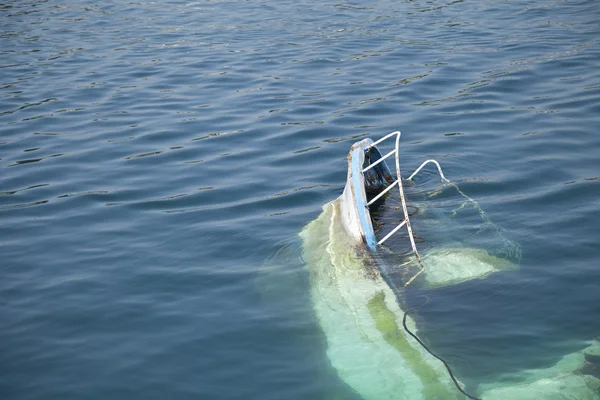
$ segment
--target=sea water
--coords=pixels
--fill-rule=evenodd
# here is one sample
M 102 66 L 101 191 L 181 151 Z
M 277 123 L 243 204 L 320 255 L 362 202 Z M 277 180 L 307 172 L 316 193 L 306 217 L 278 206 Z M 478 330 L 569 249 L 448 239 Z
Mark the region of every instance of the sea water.
M 415 320 L 420 335 L 451 364 L 462 383 L 474 389 L 482 382 L 517 381 L 526 370 L 550 368 L 600 334 L 599 204 L 600 192 L 600 40 L 599 9 L 596 1 L 321 1 L 172 1 L 166 2 L 25 0 L 0 4 L 0 262 L 1 268 L 0 397 L 4 399 L 186 399 L 361 399 L 328 358 L 329 345 L 311 300 L 311 282 L 298 235 L 345 187 L 347 152 L 354 141 L 399 130 L 403 131 L 402 166 L 407 173 L 429 157 L 439 160 L 447 177 L 458 184 L 523 251 L 518 270 L 429 291 L 406 299 L 410 306 L 421 306 Z

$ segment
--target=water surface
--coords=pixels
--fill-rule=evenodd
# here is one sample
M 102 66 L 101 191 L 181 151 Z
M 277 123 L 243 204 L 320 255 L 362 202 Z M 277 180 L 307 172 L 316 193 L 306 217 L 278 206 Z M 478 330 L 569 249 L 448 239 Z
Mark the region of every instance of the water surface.
M 2 258 L 0 368 L 0 392 L 5 399 L 131 398 L 280 399 L 359 399 L 337 376 L 325 355 L 326 343 L 311 307 L 307 273 L 300 258 L 297 233 L 320 213 L 321 206 L 341 194 L 346 176 L 346 154 L 353 141 L 403 130 L 402 164 L 407 172 L 427 158 L 437 158 L 447 177 L 459 183 L 524 251 L 519 271 L 429 293 L 430 302 L 421 311 L 422 333 L 455 367 L 463 380 L 477 383 L 527 368 L 548 366 L 600 334 L 600 276 L 598 247 L 600 196 L 600 11 L 595 1 L 348 1 L 300 2 L 284 1 L 110 2 L 11 1 L 0 5 L 0 252 Z M 265 262 L 278 252 L 280 261 Z

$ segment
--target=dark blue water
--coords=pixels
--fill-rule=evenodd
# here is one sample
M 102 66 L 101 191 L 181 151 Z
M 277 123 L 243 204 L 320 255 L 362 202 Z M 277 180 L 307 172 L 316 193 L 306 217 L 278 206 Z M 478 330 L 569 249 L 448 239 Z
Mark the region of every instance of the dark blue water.
M 347 150 L 356 139 L 403 130 L 403 163 L 409 171 L 425 158 L 438 158 L 449 178 L 459 183 L 524 250 L 519 271 L 430 293 L 430 303 L 421 312 L 423 335 L 459 369 L 463 381 L 479 382 L 519 369 L 548 366 L 600 333 L 600 222 L 600 9 L 596 1 L 331 1 L 63 2 L 51 0 L 0 3 L 0 296 L 0 394 L 3 399 L 186 399 L 359 399 L 337 376 L 325 355 L 326 342 L 311 308 L 307 274 L 299 257 L 297 233 L 320 212 L 321 205 L 340 195 L 345 182 Z M 266 262 L 279 250 L 277 262 Z

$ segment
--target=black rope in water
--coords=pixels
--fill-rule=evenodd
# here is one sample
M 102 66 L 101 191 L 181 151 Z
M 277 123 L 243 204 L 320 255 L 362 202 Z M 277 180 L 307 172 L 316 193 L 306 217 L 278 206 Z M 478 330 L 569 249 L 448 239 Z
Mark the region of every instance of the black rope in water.
M 407 317 L 409 312 L 405 312 L 403 319 L 403 326 L 407 333 L 411 335 L 427 352 L 437 359 L 443 363 L 447 370 L 455 385 L 459 391 L 470 399 L 475 400 L 482 400 L 469 394 L 461 388 L 452 371 L 450 367 L 446 361 L 437 355 L 432 352 L 417 336 L 408 329 L 406 322 Z
M 413 337 L 429 354 L 444 364 L 454 384 L 458 390 L 468 398 L 472 400 L 482 400 L 479 398 L 471 395 L 461 388 L 448 363 L 442 358 L 431 351 L 428 346 L 421 341 L 415 334 L 408 329 L 406 322 L 408 314 L 412 311 L 420 308 L 429 303 L 429 298 L 427 296 L 426 301 L 421 305 L 419 307 L 413 308 L 405 312 L 403 318 L 403 327 L 407 333 Z M 386 271 L 382 271 L 382 276 L 384 280 L 392 290 L 396 296 L 396 300 L 401 308 L 399 301 L 401 294 L 401 290 L 396 285 L 394 281 Z

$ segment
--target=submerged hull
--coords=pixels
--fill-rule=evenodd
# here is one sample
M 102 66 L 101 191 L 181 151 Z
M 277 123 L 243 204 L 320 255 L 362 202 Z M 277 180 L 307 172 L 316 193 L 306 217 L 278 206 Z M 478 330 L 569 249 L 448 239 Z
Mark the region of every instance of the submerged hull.
M 442 364 L 437 362 L 413 339 L 401 331 L 403 314 L 394 293 L 382 278 L 376 265 L 362 246 L 356 244 L 348 234 L 341 220 L 340 199 L 326 205 L 321 215 L 304 229 L 300 235 L 303 241 L 303 257 L 309 268 L 312 300 L 314 309 L 328 342 L 327 355 L 340 377 L 366 400 L 409 399 L 463 399 L 456 392 Z M 409 320 L 409 326 L 414 327 L 414 322 Z
M 365 179 L 359 175 L 365 159 L 359 150 L 369 144 L 368 140 L 354 144 L 350 154 L 348 179 L 344 194 L 324 207 L 320 216 L 305 227 L 300 234 L 303 244 L 303 257 L 310 274 L 310 290 L 314 310 L 327 341 L 327 356 L 340 377 L 365 400 L 406 399 L 465 399 L 452 382 L 443 364 L 432 356 L 402 328 L 402 319 L 405 311 L 401 291 L 389 284 L 386 273 L 388 266 L 382 265 L 376 254 L 376 241 L 372 223 L 366 211 Z M 481 383 L 473 394 L 485 400 L 503 399 L 528 400 L 598 399 L 600 390 L 600 380 L 583 369 L 586 364 L 584 353 L 600 355 L 600 345 L 594 341 L 586 350 L 565 356 L 559 363 L 548 369 L 523 371 L 519 381 Z M 498 270 L 516 268 L 510 262 L 490 255 L 480 249 L 437 249 L 423 258 L 431 268 L 420 279 L 420 284 L 434 288 L 457 283 L 476 278 L 482 279 Z M 416 332 L 415 323 L 408 317 L 408 327 Z M 381 176 L 372 182 L 383 185 L 385 177 Z M 453 269 L 464 267 L 466 273 L 456 273 Z

